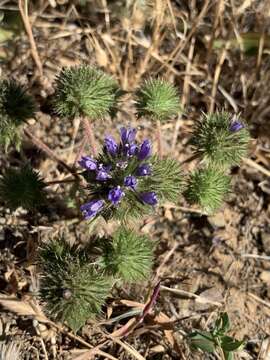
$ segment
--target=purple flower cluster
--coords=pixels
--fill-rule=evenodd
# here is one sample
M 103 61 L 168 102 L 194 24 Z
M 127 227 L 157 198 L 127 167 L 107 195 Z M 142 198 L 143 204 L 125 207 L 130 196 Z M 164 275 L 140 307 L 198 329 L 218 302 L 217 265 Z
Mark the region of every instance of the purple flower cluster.
M 137 192 L 136 190 L 138 183 L 140 177 L 150 176 L 152 172 L 150 164 L 146 162 L 151 155 L 152 148 L 151 143 L 148 139 L 144 140 L 140 145 L 136 143 L 135 139 L 136 135 L 136 129 L 132 128 L 121 128 L 120 131 L 121 142 L 118 144 L 112 136 L 107 136 L 104 141 L 104 152 L 108 158 L 112 160 L 110 165 L 104 165 L 93 158 L 88 156 L 83 156 L 79 162 L 80 166 L 91 173 L 97 182 L 107 186 L 107 197 L 104 198 L 104 191 L 101 197 L 103 199 L 95 199 L 81 206 L 81 210 L 86 219 L 90 219 L 97 215 L 104 207 L 106 202 L 114 206 L 117 206 L 125 195 L 125 191 L 132 191 L 136 194 L 136 198 L 148 205 L 155 206 L 158 201 L 157 194 L 154 192 Z M 113 170 L 118 169 L 125 170 L 131 160 L 138 163 L 134 172 L 124 177 L 120 185 L 114 177 Z

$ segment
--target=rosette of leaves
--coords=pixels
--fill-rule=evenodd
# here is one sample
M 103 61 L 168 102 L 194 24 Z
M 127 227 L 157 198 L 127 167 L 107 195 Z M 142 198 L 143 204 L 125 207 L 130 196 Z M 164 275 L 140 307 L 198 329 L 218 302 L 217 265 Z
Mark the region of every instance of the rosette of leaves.
M 201 120 L 196 123 L 191 140 L 191 144 L 194 146 L 196 154 L 203 159 L 206 164 L 222 169 L 225 169 L 231 166 L 240 164 L 241 160 L 247 153 L 250 136 L 245 123 L 239 120 L 237 116 L 234 116 L 224 111 L 211 114 L 203 114 Z
M 139 235 L 132 231 L 126 228 L 121 228 L 115 233 L 111 239 L 104 239 L 101 243 L 102 255 L 99 262 L 101 267 L 107 273 L 126 282 L 135 282 L 147 279 L 150 274 L 153 263 L 153 245 L 148 237 L 144 235 Z
M 199 205 L 202 210 L 208 214 L 211 214 L 221 206 L 225 196 L 229 192 L 230 184 L 230 177 L 226 175 L 221 171 L 214 168 L 209 167 L 207 168 L 199 169 L 194 171 L 189 177 L 187 183 L 187 187 L 184 193 L 185 197 L 190 204 L 194 204 Z
M 179 102 L 179 95 L 177 89 L 173 85 L 166 81 L 162 79 L 150 79 L 145 82 L 140 89 L 136 92 L 136 100 L 135 104 L 137 109 L 138 116 L 146 116 L 160 121 L 169 119 L 177 115 L 181 109 Z
M 117 100 L 122 94 L 117 83 L 113 78 L 102 71 L 87 65 L 78 66 L 67 68 L 63 68 L 56 79 L 56 88 L 54 100 L 53 102 L 56 113 L 61 117 L 74 118 L 80 116 L 87 116 L 93 119 L 99 119 L 104 118 L 104 116 L 113 114 L 116 110 L 116 104 Z
M 138 218 L 153 211 L 156 205 L 161 204 L 165 201 L 169 201 L 176 202 L 182 190 L 183 178 L 178 163 L 172 159 L 160 159 L 152 155 L 151 142 L 147 139 L 140 144 L 135 141 L 136 133 L 136 129 L 128 128 L 121 128 L 121 140 L 118 144 L 111 136 L 105 138 L 103 151 L 97 159 L 86 156 L 79 161 L 80 165 L 85 169 L 84 176 L 88 183 L 89 201 L 80 207 L 86 219 L 92 219 L 98 214 L 102 215 L 105 219 L 116 218 L 122 220 L 127 220 L 130 218 Z
M 214 326 L 212 330 L 208 331 L 202 331 L 198 330 L 193 332 L 188 335 L 188 340 L 190 345 L 192 349 L 198 350 L 199 349 L 205 352 L 212 353 L 217 351 L 222 353 L 224 360 L 233 360 L 233 353 L 243 347 L 244 341 L 239 341 L 227 335 L 227 333 L 230 329 L 230 323 L 229 318 L 227 313 L 222 313 L 216 321 Z
M 18 169 L 12 168 L 8 168 L 5 172 L 0 179 L 0 199 L 4 201 L 8 207 L 12 210 L 14 210 L 19 207 L 22 207 L 28 210 L 33 210 L 38 208 L 44 204 L 45 200 L 45 184 L 43 180 L 37 171 L 32 168 L 29 164 L 28 164 Z
M 14 144 L 18 150 L 19 149 L 21 142 L 19 130 L 20 126 L 28 119 L 33 117 L 35 113 L 36 108 L 35 103 L 33 97 L 26 93 L 26 89 L 22 85 L 17 82 L 13 80 L 0 80 L 0 144 L 5 146 L 6 151 L 10 144 Z
M 53 318 L 66 324 L 75 331 L 81 328 L 89 318 L 93 318 L 101 312 L 102 305 L 104 304 L 112 286 L 112 281 L 110 277 L 103 274 L 90 260 L 89 256 L 86 251 L 75 246 L 71 246 L 62 239 L 43 245 L 40 251 L 40 258 L 41 276 L 39 296 L 45 303 L 47 313 Z

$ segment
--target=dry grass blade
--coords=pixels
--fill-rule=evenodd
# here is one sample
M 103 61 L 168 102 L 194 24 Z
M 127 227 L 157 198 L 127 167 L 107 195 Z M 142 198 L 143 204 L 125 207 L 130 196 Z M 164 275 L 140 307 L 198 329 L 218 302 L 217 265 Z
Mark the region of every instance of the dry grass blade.
M 24 316 L 30 316 L 41 322 L 47 323 L 49 321 L 46 316 L 42 313 L 42 311 L 35 306 L 35 305 L 30 302 L 27 303 L 23 301 L 20 301 L 15 298 L 6 297 L 4 294 L 0 294 L 0 305 L 1 305 L 8 310 L 14 312 L 19 315 Z
M 137 350 L 136 350 L 131 346 L 125 342 L 122 341 L 118 339 L 113 337 L 110 335 L 105 335 L 109 338 L 114 342 L 116 343 L 124 349 L 131 355 L 136 359 L 139 360 L 145 360 L 145 358 L 141 355 L 139 354 Z

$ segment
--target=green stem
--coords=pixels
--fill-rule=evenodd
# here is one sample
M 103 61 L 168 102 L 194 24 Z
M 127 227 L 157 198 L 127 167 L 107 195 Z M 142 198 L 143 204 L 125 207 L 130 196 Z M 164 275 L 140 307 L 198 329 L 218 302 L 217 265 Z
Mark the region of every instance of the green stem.
M 162 132 L 161 121 L 159 120 L 157 120 L 157 135 L 156 133 L 157 144 L 159 157 L 162 158 L 163 156 L 163 151 L 162 136 Z

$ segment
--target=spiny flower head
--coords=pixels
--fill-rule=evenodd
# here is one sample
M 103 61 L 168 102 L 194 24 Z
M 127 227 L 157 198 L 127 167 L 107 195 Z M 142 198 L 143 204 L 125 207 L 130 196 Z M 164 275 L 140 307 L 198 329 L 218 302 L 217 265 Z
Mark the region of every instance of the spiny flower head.
M 104 141 L 104 146 L 102 152 L 97 159 L 85 155 L 79 162 L 80 166 L 85 169 L 84 176 L 88 183 L 89 195 L 89 201 L 80 207 L 86 219 L 91 219 L 100 214 L 107 219 L 114 216 L 123 220 L 128 218 L 129 216 L 138 217 L 150 212 L 154 206 L 166 200 L 171 201 L 176 201 L 181 190 L 182 186 L 182 176 L 178 165 L 174 160 L 168 159 L 159 159 L 152 154 L 152 147 L 151 142 L 147 139 L 140 144 L 136 141 L 136 129 L 132 128 L 121 128 L 120 134 L 121 140 L 118 144 L 112 136 L 107 136 Z
M 113 236 L 110 240 L 106 239 L 103 241 L 101 246 L 103 255 L 100 259 L 100 265 L 107 273 L 119 278 L 126 282 L 134 282 L 144 280 L 149 276 L 153 263 L 153 245 L 147 236 L 137 234 L 133 231 L 126 228 L 120 228 Z
M 137 111 L 139 116 L 148 116 L 154 119 L 163 120 L 167 120 L 177 115 L 180 111 L 179 96 L 177 90 L 173 85 L 162 79 L 150 79 L 143 84 L 141 88 L 137 91 L 136 98 L 136 105 Z
M 188 182 L 187 188 L 184 194 L 189 203 L 196 204 L 200 206 L 202 210 L 209 214 L 211 214 L 220 207 L 223 201 L 226 194 L 228 194 L 230 185 L 230 177 L 226 175 L 221 171 L 214 168 L 207 168 L 194 171 L 190 176 Z
M 41 278 L 39 294 L 41 300 L 46 303 L 46 310 L 51 317 L 57 320 L 65 323 L 75 331 L 85 324 L 87 319 L 92 318 L 101 312 L 101 307 L 104 304 L 112 286 L 112 282 L 110 277 L 106 276 L 95 267 L 91 262 L 87 252 L 74 246 L 67 245 L 62 238 L 44 245 L 40 250 L 40 256 Z
M 10 209 L 14 210 L 19 207 L 22 207 L 28 210 L 32 210 L 37 208 L 42 205 L 45 201 L 45 191 L 44 193 L 45 184 L 38 172 L 33 169 L 30 165 L 26 165 L 19 169 L 8 168 L 0 180 L 0 199 L 6 202 L 6 204 Z
M 31 96 L 26 93 L 26 89 L 20 84 L 13 80 L 0 80 L 0 144 L 4 145 L 6 149 L 11 144 L 15 144 L 18 148 L 21 142 L 18 127 L 24 123 L 28 119 L 33 117 L 36 109 L 34 100 Z
M 201 120 L 197 123 L 192 137 L 191 142 L 194 147 L 197 154 L 202 157 L 205 162 L 209 165 L 224 169 L 233 165 L 238 165 L 247 152 L 248 145 L 250 138 L 246 124 L 236 116 L 232 116 L 228 113 L 223 111 L 208 115 L 204 114 Z
M 63 68 L 56 79 L 56 88 L 54 104 L 55 111 L 59 116 L 73 118 L 79 116 L 88 116 L 92 119 L 100 119 L 109 114 L 115 111 L 116 101 L 121 94 L 117 83 L 113 78 L 102 71 L 87 65 L 76 66 L 78 67 Z

